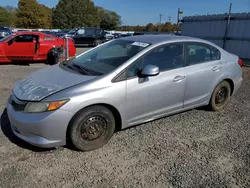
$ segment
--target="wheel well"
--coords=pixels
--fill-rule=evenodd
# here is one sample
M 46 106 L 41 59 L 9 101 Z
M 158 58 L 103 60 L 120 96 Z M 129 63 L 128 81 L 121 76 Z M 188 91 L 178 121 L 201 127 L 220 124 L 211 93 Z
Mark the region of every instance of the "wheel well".
M 90 105 L 85 107 L 77 112 L 71 119 L 67 128 L 66 138 L 69 138 L 69 128 L 71 123 L 78 113 L 87 108 L 90 107 L 98 105 L 100 106 L 100 105 L 105 107 L 109 109 L 113 114 L 115 118 L 116 130 L 114 131 L 118 131 L 121 130 L 122 125 L 122 121 L 121 116 L 118 110 L 113 106 L 108 104 L 102 103 L 97 103 L 99 104 Z
M 231 96 L 233 94 L 234 90 L 234 84 L 232 80 L 230 79 L 225 79 L 225 81 L 226 81 L 230 84 L 231 90 Z

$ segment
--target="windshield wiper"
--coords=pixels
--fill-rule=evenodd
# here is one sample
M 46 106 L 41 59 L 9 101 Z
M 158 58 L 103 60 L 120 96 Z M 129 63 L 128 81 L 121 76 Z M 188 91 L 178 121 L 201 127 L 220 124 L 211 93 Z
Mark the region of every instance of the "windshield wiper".
M 69 64 L 65 62 L 61 63 L 68 68 L 74 71 L 79 72 L 84 74 L 88 74 L 89 76 L 89 71 L 86 70 L 79 66 L 80 65 Z
M 75 64 L 68 64 L 67 62 L 63 62 L 62 64 L 67 67 L 71 69 L 72 70 L 88 75 L 103 75 L 103 73 L 98 72 L 91 70 L 85 68 L 79 65 Z
M 80 70 L 84 73 L 90 75 L 90 71 L 87 69 L 79 65 L 73 64 L 71 65 L 74 67 L 75 67 Z

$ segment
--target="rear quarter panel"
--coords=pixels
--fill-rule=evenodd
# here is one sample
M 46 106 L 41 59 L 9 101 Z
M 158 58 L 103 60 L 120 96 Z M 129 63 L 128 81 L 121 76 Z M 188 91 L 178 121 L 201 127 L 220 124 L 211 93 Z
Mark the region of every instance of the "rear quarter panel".
M 54 42 L 49 42 L 44 40 L 44 35 L 40 35 L 39 38 L 39 46 L 37 60 L 45 60 L 47 59 L 47 55 L 50 49 L 53 48 L 53 43 L 56 43 Z
M 242 81 L 243 81 L 242 74 L 242 69 L 239 65 L 238 63 L 239 57 L 233 54 L 228 53 L 224 54 L 226 55 L 224 62 L 225 66 L 225 68 L 227 71 L 228 78 L 232 80 L 234 84 L 234 93 L 238 90 L 241 85 Z
M 238 61 L 239 57 L 233 54 L 227 52 L 223 50 L 222 53 L 221 64 L 223 67 L 223 71 L 220 76 L 217 80 L 215 84 L 215 87 L 221 82 L 224 80 L 229 79 L 233 81 L 234 85 L 234 93 L 236 92 L 241 85 L 242 79 L 242 68 L 239 66 Z
M 73 39 L 69 39 L 69 56 L 72 57 L 76 55 L 76 49 Z
M 39 40 L 39 49 L 38 54 L 39 52 L 38 56 L 38 60 L 45 60 L 47 59 L 47 55 L 48 53 L 52 48 L 57 46 L 57 38 L 53 36 L 50 36 L 54 38 L 54 40 L 46 40 L 43 38 L 47 35 L 40 35 Z

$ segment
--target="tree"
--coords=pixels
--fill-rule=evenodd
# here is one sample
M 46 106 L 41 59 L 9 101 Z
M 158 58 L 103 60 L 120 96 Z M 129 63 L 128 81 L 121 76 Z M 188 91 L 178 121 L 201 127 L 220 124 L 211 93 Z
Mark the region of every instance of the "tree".
M 51 29 L 52 27 L 52 9 L 44 5 L 40 5 L 43 12 L 44 17 L 43 18 L 44 24 L 45 22 L 45 27 L 43 28 L 46 28 Z
M 43 28 L 46 26 L 46 22 L 44 18 L 45 16 L 40 4 L 38 4 L 36 0 L 19 0 L 17 12 L 17 17 L 18 17 L 16 25 L 18 26 L 16 27 L 31 28 Z
M 52 13 L 52 22 L 54 27 L 62 29 L 69 28 L 81 27 L 86 26 L 91 26 L 96 27 L 100 25 L 100 21 L 98 15 L 97 9 L 94 5 L 94 3 L 90 0 L 59 0 L 59 2 L 55 8 Z
M 149 23 L 148 25 L 147 23 L 145 30 L 149 32 L 150 32 L 154 31 L 155 27 L 153 23 Z
M 99 19 L 100 21 L 100 27 L 106 30 L 115 30 L 121 23 L 121 18 L 116 12 L 107 10 L 102 8 L 103 7 L 97 7 Z
M 7 7 L 0 7 L 0 25 L 3 26 L 7 26 L 14 27 L 15 25 L 15 9 L 12 9 L 14 8 L 9 6 Z

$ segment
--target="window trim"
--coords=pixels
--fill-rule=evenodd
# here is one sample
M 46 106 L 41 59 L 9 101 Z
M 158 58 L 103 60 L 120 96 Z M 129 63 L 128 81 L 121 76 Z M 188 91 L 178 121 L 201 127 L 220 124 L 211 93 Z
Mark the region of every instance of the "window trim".
M 160 70 L 160 74 L 164 72 L 165 72 L 178 69 L 179 68 L 183 68 L 185 65 L 185 47 L 184 42 L 172 42 L 164 44 L 163 44 L 155 47 L 136 59 L 136 60 L 127 67 L 126 68 L 126 80 L 134 79 L 135 78 L 139 76 L 136 76 L 128 77 L 127 72 L 129 68 L 130 67 L 135 63 L 136 63 L 137 60 L 141 58 L 145 58 L 143 57 L 147 55 L 150 53 L 155 50 L 155 49 L 160 48 L 167 45 L 172 44 L 182 44 L 183 48 L 183 57 L 184 61 L 182 65 L 182 67 L 180 67 L 172 69 Z
M 193 66 L 206 63 L 208 62 L 212 62 L 221 60 L 221 53 L 219 49 L 209 44 L 201 42 L 184 42 L 184 53 L 185 65 L 183 66 Z M 211 47 L 217 50 L 218 50 L 219 54 L 219 59 L 214 60 L 209 60 L 190 65 L 188 62 L 188 45 L 191 45 L 189 44 L 195 45 L 206 46 L 210 51 L 210 55 L 211 59 L 212 59 L 211 52 Z

